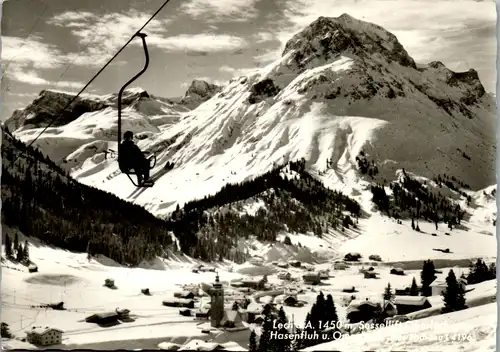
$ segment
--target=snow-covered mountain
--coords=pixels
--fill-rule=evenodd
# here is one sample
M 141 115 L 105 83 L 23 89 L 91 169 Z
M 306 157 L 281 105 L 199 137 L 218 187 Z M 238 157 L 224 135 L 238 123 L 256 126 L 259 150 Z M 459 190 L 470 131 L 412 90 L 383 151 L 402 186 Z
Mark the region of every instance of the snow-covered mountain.
M 195 81 L 179 103 L 154 97 L 141 90 L 128 90 L 129 100 L 123 112 L 123 130 L 131 130 L 137 134 L 140 148 L 157 152 L 158 163 L 152 174 L 160 172 L 165 162 L 173 161 L 177 167 L 157 180 L 155 187 L 137 193 L 124 174 L 119 175 L 116 159 L 105 158 L 104 150 L 116 148 L 116 94 L 103 97 L 84 96 L 54 127 L 50 127 L 35 143 L 54 160 L 67 168 L 76 179 L 142 205 L 157 215 L 169 213 L 179 204 L 217 192 L 224 184 L 243 181 L 268 171 L 276 164 L 305 157 L 308 170 L 319 173 L 326 184 L 353 195 L 360 194 L 361 183 L 356 160 L 362 150 L 377 166 L 380 179 L 393 180 L 397 169 L 404 168 L 431 179 L 438 174 L 451 174 L 477 190 L 495 183 L 494 166 L 495 148 L 495 101 L 484 89 L 475 70 L 457 73 L 436 62 L 417 66 L 393 34 L 376 25 L 361 21 L 346 14 L 336 18 L 321 17 L 290 39 L 280 59 L 245 76 L 234 78 L 222 88 Z M 38 135 L 47 117 L 53 116 L 68 96 L 62 93 L 45 91 L 29 107 L 14 114 L 6 124 L 23 141 L 29 142 Z M 193 101 L 202 103 L 191 111 Z

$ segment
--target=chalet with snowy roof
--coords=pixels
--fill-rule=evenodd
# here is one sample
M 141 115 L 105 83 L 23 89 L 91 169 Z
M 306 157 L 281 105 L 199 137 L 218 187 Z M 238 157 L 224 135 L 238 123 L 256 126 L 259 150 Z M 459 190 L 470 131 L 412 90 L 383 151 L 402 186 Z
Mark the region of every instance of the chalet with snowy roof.
M 109 325 L 115 323 L 117 323 L 119 319 L 119 314 L 115 311 L 113 312 L 107 312 L 97 313 L 89 316 L 84 319 L 88 323 L 95 323 L 101 325 Z
M 42 346 L 46 346 L 57 345 L 62 343 L 62 337 L 63 331 L 55 328 L 51 328 L 47 326 L 43 328 L 41 327 L 34 327 L 29 331 L 27 331 L 27 341 L 33 345 Z
M 379 273 L 375 271 L 373 267 L 371 267 L 371 268 L 365 271 L 364 272 L 364 278 L 367 279 L 376 279 L 379 274 Z
M 326 280 L 330 278 L 330 275 L 329 270 L 321 270 L 319 271 L 320 277 L 321 279 Z
M 396 306 L 399 315 L 403 315 L 407 314 L 424 309 L 431 308 L 429 307 L 433 307 L 425 296 L 395 296 L 393 301 Z
M 181 292 L 176 292 L 174 293 L 174 297 L 184 299 L 192 299 L 196 296 L 195 295 L 193 292 L 189 291 L 179 291 Z
M 265 286 L 265 282 L 260 278 L 246 278 L 248 279 L 244 279 L 240 282 L 242 283 L 242 287 L 251 288 L 257 290 L 262 290 Z
M 390 270 L 390 274 L 397 275 L 405 275 L 404 271 L 403 269 L 398 267 L 399 268 L 393 268 Z
M 239 329 L 244 328 L 243 321 L 243 317 L 241 313 L 239 311 L 235 310 L 224 310 L 224 315 L 220 323 L 221 326 L 225 328 L 235 329 Z
M 317 273 L 312 273 L 303 275 L 303 281 L 307 284 L 317 285 L 318 284 L 321 282 L 321 276 L 319 272 L 315 272 Z
M 394 302 L 389 301 L 385 301 L 384 303 L 383 312 L 385 315 L 385 316 L 390 317 L 394 316 L 398 314 L 397 308 Z
M 441 295 L 443 291 L 445 291 L 447 287 L 447 284 L 445 280 L 440 280 L 436 279 L 435 281 L 430 284 L 431 290 L 431 295 L 433 296 L 437 296 Z M 464 291 L 466 290 L 467 280 L 464 278 L 458 278 L 457 281 Z
M 346 263 L 342 262 L 337 262 L 335 263 L 334 264 L 334 270 L 345 270 L 349 267 Z
M 410 294 L 410 287 L 407 287 L 403 288 L 395 288 L 394 290 L 394 294 L 398 296 L 409 296 Z M 417 285 L 417 289 L 420 290 L 420 289 Z
M 352 301 L 349 305 L 346 310 L 346 316 L 350 323 L 357 323 L 363 321 L 368 321 L 375 317 L 376 312 L 380 309 L 380 305 L 367 299 L 364 301 Z
M 194 308 L 194 300 L 190 299 L 186 299 L 174 298 L 175 299 L 165 300 L 162 302 L 164 306 L 173 307 L 193 308 Z
M 290 280 L 292 275 L 288 272 L 287 271 L 283 271 L 279 273 L 278 274 L 278 278 L 282 280 Z

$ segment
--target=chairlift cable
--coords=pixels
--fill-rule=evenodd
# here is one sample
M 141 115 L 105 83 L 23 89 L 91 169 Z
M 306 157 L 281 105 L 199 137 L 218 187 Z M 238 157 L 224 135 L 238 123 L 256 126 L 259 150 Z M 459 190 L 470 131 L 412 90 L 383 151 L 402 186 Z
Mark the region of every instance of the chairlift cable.
M 132 41 L 153 19 L 171 0 L 166 0 L 151 17 L 145 22 L 141 28 L 134 33 L 131 37 L 115 54 L 87 83 L 65 106 L 56 117 L 53 118 L 49 123 L 26 147 L 26 151 L 58 118 L 62 116 L 62 114 L 85 90 L 104 70 Z M 22 150 L 21 153 L 14 159 L 13 163 L 15 163 L 24 152 Z

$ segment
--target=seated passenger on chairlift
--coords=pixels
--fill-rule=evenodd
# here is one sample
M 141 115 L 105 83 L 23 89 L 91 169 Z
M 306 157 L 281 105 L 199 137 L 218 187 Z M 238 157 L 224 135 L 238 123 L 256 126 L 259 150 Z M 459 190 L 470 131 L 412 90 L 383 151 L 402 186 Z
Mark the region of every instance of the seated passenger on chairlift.
M 151 185 L 154 183 L 150 178 L 150 161 L 145 157 L 143 152 L 139 148 L 133 141 L 133 132 L 127 131 L 123 135 L 124 140 L 119 147 L 120 148 L 119 155 L 120 157 L 119 162 L 119 166 L 122 172 L 128 173 L 133 170 L 137 176 L 139 186 L 140 185 Z

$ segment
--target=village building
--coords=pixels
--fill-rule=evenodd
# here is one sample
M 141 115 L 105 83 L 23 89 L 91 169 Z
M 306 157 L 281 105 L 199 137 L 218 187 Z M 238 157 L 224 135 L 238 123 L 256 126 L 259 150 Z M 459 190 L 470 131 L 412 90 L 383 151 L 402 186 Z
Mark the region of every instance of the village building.
M 397 308 L 394 302 L 389 301 L 385 301 L 384 304 L 383 312 L 386 317 L 392 317 L 398 314 Z
M 380 310 L 380 305 L 371 301 L 367 299 L 367 300 L 359 302 L 360 301 L 352 301 L 349 305 L 346 310 L 346 316 L 350 323 L 358 323 L 362 321 L 366 322 L 374 318 L 376 314 L 376 312 Z
M 410 294 L 410 287 L 404 287 L 406 288 L 402 288 L 396 289 L 394 290 L 394 294 L 398 296 L 409 296 Z
M 308 274 L 303 275 L 303 281 L 307 284 L 317 285 L 317 284 L 321 283 L 321 276 L 319 272 L 314 273 Z
M 30 264 L 28 268 L 29 272 L 29 273 L 33 273 L 38 272 L 38 268 L 37 265 L 33 264 Z
M 165 300 L 162 302 L 164 306 L 173 307 L 193 308 L 194 308 L 195 302 L 195 301 L 191 299 L 187 299 L 173 298 L 175 299 Z
M 109 312 L 97 313 L 86 317 L 85 321 L 88 323 L 95 323 L 101 325 L 107 325 L 117 323 L 119 318 L 119 314 L 115 311 L 116 312 Z
M 430 284 L 431 290 L 431 295 L 434 296 L 438 296 L 442 294 L 442 292 L 446 290 L 447 286 L 447 284 L 445 280 L 436 280 Z M 457 281 L 459 285 L 464 291 L 466 290 L 467 280 L 463 278 L 458 278 Z
M 398 267 L 399 268 L 393 268 L 390 270 L 390 274 L 397 275 L 405 275 L 404 271 L 403 269 Z
M 39 327 L 33 327 L 33 329 L 27 332 L 27 341 L 33 345 L 42 346 L 46 346 L 57 345 L 62 343 L 62 337 L 63 331 L 59 330 L 59 329 L 47 327 L 43 328 Z
M 396 305 L 397 311 L 399 315 L 403 315 L 407 314 L 424 309 L 430 308 L 432 306 L 428 300 L 425 296 L 394 296 L 394 304 Z
M 195 295 L 193 292 L 189 291 L 183 291 L 179 292 L 176 292 L 174 293 L 174 297 L 184 299 L 192 299 L 196 296 Z
M 291 260 L 293 261 L 289 261 L 289 265 L 293 267 L 299 268 L 302 265 L 300 261 L 296 260 Z
M 373 269 L 375 268 L 371 268 L 368 270 L 364 271 L 364 278 L 367 279 L 376 279 L 379 274 Z
M 211 327 L 219 327 L 224 316 L 224 290 L 219 280 L 219 276 L 217 273 L 216 277 L 211 294 L 211 309 L 210 313 L 211 317 Z
M 108 278 L 106 279 L 105 280 L 104 286 L 111 288 L 115 287 L 115 284 L 114 279 Z
M 191 316 L 192 314 L 190 309 L 189 308 L 179 309 L 179 314 L 183 316 Z
M 195 313 L 195 318 L 201 320 L 206 320 L 210 319 L 210 309 L 208 308 L 199 308 Z
M 220 323 L 221 326 L 225 328 L 237 329 L 244 328 L 243 321 L 243 317 L 241 313 L 239 311 L 235 310 L 224 310 L 224 315 Z
M 335 263 L 334 264 L 334 270 L 345 270 L 349 267 L 346 263 L 342 262 L 337 262 Z
M 329 270 L 321 270 L 319 271 L 320 277 L 321 279 L 326 280 L 330 278 Z
M 278 278 L 282 280 L 289 280 L 291 279 L 291 275 L 290 273 L 286 271 L 281 271 L 283 272 L 278 273 Z
M 246 311 L 247 315 L 247 320 L 245 320 L 249 323 L 253 323 L 259 315 L 261 315 L 263 311 L 263 307 L 260 305 L 253 303 L 252 303 L 247 307 Z
M 252 278 L 248 278 L 250 279 L 245 279 L 241 281 L 242 285 L 242 287 L 250 288 L 256 290 L 261 290 L 265 288 L 265 281 L 262 279 Z

